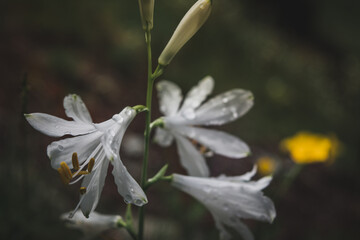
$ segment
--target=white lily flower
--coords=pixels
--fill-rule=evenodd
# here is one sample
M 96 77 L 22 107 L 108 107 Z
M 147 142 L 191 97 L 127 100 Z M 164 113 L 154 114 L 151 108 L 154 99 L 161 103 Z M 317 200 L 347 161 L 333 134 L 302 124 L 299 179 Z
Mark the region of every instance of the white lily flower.
M 80 230 L 84 233 L 85 237 L 84 239 L 91 239 L 96 237 L 105 231 L 111 229 L 116 228 L 118 221 L 122 219 L 120 215 L 108 215 L 100 214 L 94 211 L 89 218 L 85 218 L 83 214 L 79 211 L 76 211 L 72 218 L 68 218 L 70 213 L 65 213 L 60 216 L 61 220 L 65 221 L 67 227 Z
M 175 84 L 168 81 L 162 81 L 157 84 L 158 95 L 160 104 L 160 111 L 166 116 L 163 118 L 164 124 L 164 128 L 156 128 L 155 142 L 164 147 L 169 146 L 175 138 L 182 166 L 186 169 L 189 175 L 206 177 L 209 176 L 209 171 L 204 158 L 200 152 L 204 153 L 206 148 L 211 150 L 216 153 L 227 157 L 236 158 L 242 158 L 248 156 L 250 152 L 249 148 L 243 141 L 236 137 L 221 131 L 196 127 L 200 125 L 221 125 L 235 120 L 244 115 L 253 106 L 253 96 L 251 92 L 240 89 L 235 89 L 221 94 L 211 99 L 202 105 L 202 103 L 213 90 L 214 82 L 212 77 L 208 76 L 200 81 L 198 85 L 192 88 L 185 98 L 180 108 L 182 97 L 180 88 Z M 199 153 L 195 146 L 186 138 L 192 139 L 203 146 Z
M 97 206 L 107 173 L 109 162 L 111 162 L 114 167 L 112 172 L 120 194 L 124 197 L 125 202 L 141 206 L 147 202 L 146 195 L 138 184 L 131 176 L 122 162 L 119 155 L 120 145 L 124 134 L 128 126 L 136 115 L 136 111 L 130 107 L 124 108 L 119 114 L 115 114 L 112 118 L 104 122 L 97 124 L 92 123 L 91 117 L 85 105 L 79 96 L 74 94 L 64 97 L 64 107 L 67 116 L 74 120 L 70 121 L 42 113 L 34 113 L 25 115 L 28 122 L 37 130 L 47 135 L 55 137 L 60 137 L 66 135 L 72 135 L 73 137 L 53 142 L 47 147 L 47 154 L 51 161 L 52 167 L 58 170 L 64 183 L 71 184 L 75 183 L 84 178 L 80 190 L 81 198 L 74 212 L 80 207 L 86 218 Z
M 256 171 L 256 166 L 252 171 L 241 176 L 230 177 L 222 176 L 215 178 L 206 178 L 186 176 L 174 174 L 172 184 L 175 187 L 189 194 L 206 206 L 213 216 L 217 227 L 220 231 L 220 238 L 223 240 L 233 239 L 231 233 L 236 232 L 243 237 L 244 240 L 250 240 L 254 239 L 253 235 L 246 225 L 240 219 L 251 219 L 272 222 L 276 215 L 274 204 L 268 197 L 264 196 L 261 190 L 265 188 L 271 182 L 271 177 L 264 177 L 257 181 L 249 181 Z M 235 231 L 228 232 L 231 228 Z

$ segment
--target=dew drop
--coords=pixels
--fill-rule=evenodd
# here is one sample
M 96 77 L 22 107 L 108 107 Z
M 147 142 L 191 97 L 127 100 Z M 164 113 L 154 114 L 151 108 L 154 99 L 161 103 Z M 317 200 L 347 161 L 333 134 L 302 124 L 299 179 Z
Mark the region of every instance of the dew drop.
M 239 118 L 237 117 L 239 116 L 235 108 L 232 108 L 231 110 L 233 119 Z
M 195 111 L 192 109 L 186 109 L 183 113 L 183 115 L 186 119 L 191 120 L 195 118 L 196 116 Z
M 125 114 L 129 116 L 133 115 L 132 114 L 132 110 L 129 108 L 128 107 L 125 111 Z
M 133 194 L 135 192 L 134 189 L 135 188 L 130 188 L 130 190 Z
M 227 203 L 223 204 L 223 210 L 227 212 L 228 210 L 229 212 L 229 207 Z
M 124 196 L 124 202 L 128 204 L 131 203 L 132 198 L 130 198 L 132 197 L 128 194 Z
M 143 205 L 143 201 L 139 199 L 136 199 L 134 202 L 134 204 L 138 206 L 142 206 Z
M 121 114 L 117 114 L 113 115 L 112 119 L 119 124 L 122 124 L 124 120 L 120 115 Z
M 221 99 L 223 100 L 221 101 L 224 103 L 226 103 L 230 100 L 226 97 L 225 97 Z
M 64 149 L 65 148 L 61 145 L 57 145 L 59 146 L 57 147 L 59 151 L 63 151 Z

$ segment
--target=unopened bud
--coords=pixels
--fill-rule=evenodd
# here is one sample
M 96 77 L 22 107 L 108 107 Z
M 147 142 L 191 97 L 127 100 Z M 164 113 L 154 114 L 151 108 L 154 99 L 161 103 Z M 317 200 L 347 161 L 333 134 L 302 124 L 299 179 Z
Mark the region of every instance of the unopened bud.
M 143 28 L 145 30 L 149 30 L 153 28 L 153 22 L 154 4 L 155 0 L 138 0 L 139 4 L 140 12 Z
M 200 28 L 205 22 L 210 14 L 211 10 L 211 0 L 198 0 L 188 11 L 180 22 L 166 46 L 160 56 L 158 60 L 159 64 L 164 66 L 168 65 L 176 54 L 181 48 Z

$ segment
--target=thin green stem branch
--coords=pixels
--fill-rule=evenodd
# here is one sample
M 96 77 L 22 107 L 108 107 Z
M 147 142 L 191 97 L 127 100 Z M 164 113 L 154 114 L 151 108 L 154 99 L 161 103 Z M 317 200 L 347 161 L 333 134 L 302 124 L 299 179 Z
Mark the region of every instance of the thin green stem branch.
M 152 92 L 153 84 L 154 80 L 152 74 L 152 64 L 151 41 L 151 33 L 149 28 L 145 34 L 145 38 L 147 46 L 148 64 L 148 77 L 146 102 L 146 106 L 148 110 L 146 113 L 145 131 L 144 136 L 145 140 L 144 153 L 142 169 L 141 182 L 141 186 L 144 190 L 146 184 L 147 178 L 148 158 L 149 154 L 150 134 L 151 112 Z M 143 239 L 144 227 L 144 206 L 142 206 L 139 211 L 139 226 L 138 239 L 141 240 Z
M 151 127 L 151 121 L 152 99 L 153 85 L 155 80 L 163 74 L 164 66 L 158 65 L 153 74 L 152 71 L 152 62 L 151 39 L 151 31 L 149 27 L 148 27 L 145 33 L 145 39 L 147 47 L 148 65 L 147 87 L 146 106 L 147 110 L 146 114 L 145 127 L 144 137 L 145 141 L 143 162 L 142 169 L 141 182 L 141 186 L 145 192 L 147 181 L 147 175 L 149 152 L 150 139 Z M 139 225 L 138 240 L 143 240 L 144 228 L 144 206 L 142 206 L 139 211 Z

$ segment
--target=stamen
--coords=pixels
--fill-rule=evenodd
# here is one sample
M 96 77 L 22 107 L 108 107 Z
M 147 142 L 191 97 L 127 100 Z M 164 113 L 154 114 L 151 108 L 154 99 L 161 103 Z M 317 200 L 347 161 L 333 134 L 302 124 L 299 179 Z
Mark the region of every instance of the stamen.
M 203 154 L 207 152 L 207 148 L 206 147 L 202 145 L 202 147 L 201 145 L 199 150 L 201 154 Z
M 86 187 L 80 187 L 80 190 L 79 191 L 81 195 L 85 194 L 86 192 Z
M 62 170 L 63 175 L 70 180 L 71 178 L 72 180 L 72 174 L 70 169 L 66 163 L 66 161 L 65 163 L 64 161 L 60 163 L 60 166 Z
M 73 169 L 77 171 L 78 169 L 79 171 L 79 164 L 78 157 L 76 152 L 74 152 L 72 156 L 72 159 Z
M 57 169 L 58 172 L 60 176 L 61 181 L 66 185 L 68 185 L 70 181 L 69 177 L 68 179 L 67 177 L 64 173 L 63 168 L 62 169 L 61 167 Z
M 91 172 L 93 169 L 95 163 L 95 159 L 93 158 L 91 158 L 88 164 L 88 168 L 87 169 L 88 173 L 92 173 Z

